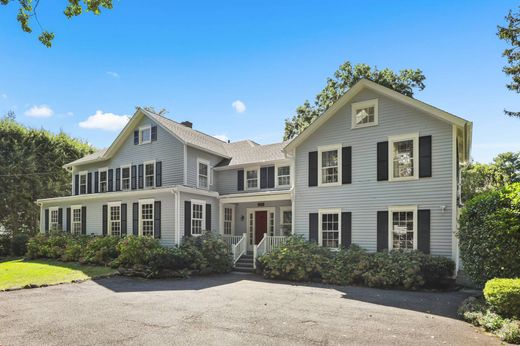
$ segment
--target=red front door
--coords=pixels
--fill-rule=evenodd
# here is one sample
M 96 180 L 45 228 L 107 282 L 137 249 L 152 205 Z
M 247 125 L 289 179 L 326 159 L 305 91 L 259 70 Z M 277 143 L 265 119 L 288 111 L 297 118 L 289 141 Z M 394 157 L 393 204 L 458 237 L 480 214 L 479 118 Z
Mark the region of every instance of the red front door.
M 263 239 L 264 233 L 267 233 L 267 211 L 256 211 L 255 214 L 255 244 L 257 244 Z

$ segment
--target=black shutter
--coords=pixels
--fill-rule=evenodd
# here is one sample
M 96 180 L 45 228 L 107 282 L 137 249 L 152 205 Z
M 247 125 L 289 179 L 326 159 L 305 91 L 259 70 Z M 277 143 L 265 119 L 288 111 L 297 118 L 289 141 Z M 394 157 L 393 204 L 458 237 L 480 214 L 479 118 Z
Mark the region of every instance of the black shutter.
M 49 209 L 45 209 L 44 215 L 45 214 L 44 220 L 45 224 L 45 233 L 48 233 L 49 229 Z
M 185 237 L 187 237 L 191 236 L 191 202 L 189 201 L 185 201 L 184 214 L 184 229 L 185 227 L 184 233 Z
M 86 235 L 87 212 L 87 207 L 85 206 L 82 207 L 81 224 L 81 233 L 84 235 Z
M 127 232 L 127 205 L 126 203 L 122 203 L 121 206 L 121 234 L 122 236 L 126 236 Z
M 116 178 L 115 187 L 115 191 L 121 191 L 121 170 L 120 168 L 116 168 L 115 173 Z
M 151 129 L 151 141 L 156 141 L 157 139 L 157 126 L 152 126 Z
M 161 201 L 155 201 L 154 204 L 154 238 L 159 239 L 161 238 Z
M 133 223 L 133 234 L 134 236 L 138 236 L 138 231 L 139 213 L 139 207 L 138 203 L 133 203 L 133 211 L 132 215 Z
M 377 251 L 382 251 L 388 249 L 388 211 L 378 211 L 377 214 Z
M 212 222 L 211 217 L 211 204 L 206 204 L 205 217 L 206 220 L 205 221 L 206 224 L 205 227 L 207 231 L 211 231 L 211 226 Z
M 143 164 L 139 164 L 141 165 L 138 165 L 138 187 L 139 189 L 143 189 L 144 185 L 144 180 L 143 176 L 144 172 L 144 168 Z
M 309 216 L 309 241 L 311 242 L 318 243 L 318 236 L 319 226 L 318 221 L 319 223 L 318 217 L 318 213 L 310 213 Z
M 97 193 L 99 192 L 99 173 L 97 170 L 94 174 L 94 192 Z
M 87 175 L 87 193 L 90 194 L 92 193 L 92 174 L 90 171 Z
M 131 168 L 131 189 L 133 190 L 137 189 L 137 167 L 136 165 L 132 165 Z
M 69 206 L 66 210 L 66 232 L 70 233 L 71 231 L 71 209 Z
M 267 172 L 268 180 L 267 187 L 270 188 L 274 188 L 275 186 L 275 167 L 273 166 L 267 168 Z
M 348 247 L 351 245 L 352 241 L 352 213 L 350 212 L 342 212 L 341 217 L 341 242 L 343 247 Z
M 106 236 L 108 231 L 108 207 L 107 205 L 103 205 L 102 208 L 102 232 L 103 236 Z
M 107 177 L 108 175 L 108 192 L 112 192 L 114 190 L 113 187 L 113 169 L 109 169 L 108 172 Z
M 155 171 L 156 173 L 156 187 L 161 187 L 162 185 L 162 163 L 163 162 L 159 161 L 157 162 L 156 163 Z
M 139 143 L 139 132 L 138 130 L 134 130 L 134 145 L 140 144 Z
M 237 171 L 237 191 L 243 191 L 244 189 L 244 170 L 242 169 Z
M 263 189 L 268 187 L 268 169 L 267 167 L 263 167 L 261 168 L 260 169 L 260 188 Z
M 319 152 L 315 151 L 313 152 L 309 152 L 308 155 L 308 186 L 310 187 L 319 185 L 318 184 L 318 153 Z
M 430 254 L 430 209 L 424 210 L 418 210 L 418 229 L 417 227 L 418 233 L 418 250 L 426 254 Z
M 79 189 L 80 191 L 79 184 L 79 174 L 76 174 L 74 178 L 74 193 L 75 195 L 79 195 Z
M 388 180 L 389 161 L 388 154 L 388 143 L 387 141 L 385 142 L 378 142 L 377 145 L 377 181 L 384 181 Z
M 351 184 L 352 182 L 352 147 L 348 146 L 350 147 L 343 147 L 342 150 L 342 184 Z
M 420 136 L 419 139 L 419 177 L 432 177 L 432 136 Z
M 63 208 L 59 208 L 58 211 L 58 229 L 61 231 L 63 231 Z

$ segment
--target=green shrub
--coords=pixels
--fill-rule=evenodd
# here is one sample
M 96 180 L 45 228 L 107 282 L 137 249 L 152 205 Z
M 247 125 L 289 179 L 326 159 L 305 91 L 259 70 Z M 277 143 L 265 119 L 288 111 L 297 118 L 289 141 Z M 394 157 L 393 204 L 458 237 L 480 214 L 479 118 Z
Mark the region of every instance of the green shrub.
M 510 343 L 516 344 L 520 344 L 520 322 L 518 321 L 508 321 L 504 323 L 503 324 L 501 328 L 501 329 L 497 331 L 497 335 L 504 341 Z
M 159 241 L 151 237 L 143 237 L 127 236 L 117 243 L 117 250 L 115 254 L 118 258 L 113 263 L 115 266 L 130 267 L 137 265 L 149 265 L 153 252 L 160 248 Z
M 400 251 L 392 251 L 388 252 L 380 252 L 376 253 L 371 257 L 370 270 L 362 275 L 367 286 L 384 288 L 403 287 L 407 289 L 416 289 L 424 285 L 425 281 L 421 273 L 421 262 L 417 253 Z
M 363 275 L 370 269 L 371 263 L 371 255 L 365 250 L 353 243 L 347 250 L 342 249 L 333 257 L 332 264 L 328 266 L 326 271 L 322 272 L 323 282 L 333 284 L 343 285 L 360 284 L 364 284 Z
M 10 254 L 10 249 L 11 239 L 10 235 L 6 234 L 0 234 L 0 257 L 7 256 L 11 255 Z
M 82 246 L 83 249 L 80 260 L 80 263 L 85 264 L 93 264 L 108 265 L 118 257 L 118 251 L 117 247 L 119 242 L 121 239 L 120 237 L 108 236 L 97 236 L 91 238 L 86 244 Z
M 458 234 L 460 241 L 460 253 L 464 269 L 468 276 L 478 285 L 483 285 L 486 281 L 496 277 L 503 278 L 511 278 L 520 277 L 520 262 L 517 257 L 520 251 L 520 183 L 515 183 L 498 190 L 485 192 L 476 196 L 466 203 L 460 218 L 460 229 Z
M 81 244 L 79 240 L 77 239 L 69 239 L 61 257 L 61 260 L 67 262 L 75 262 L 79 261 L 82 256 L 84 244 Z
M 29 235 L 22 233 L 21 233 L 12 237 L 10 245 L 11 254 L 15 256 L 24 256 L 27 250 L 27 243 L 29 239 Z
M 453 276 L 455 269 L 455 262 L 448 258 L 441 256 L 433 256 L 417 253 L 420 260 L 421 274 L 425 282 L 425 286 L 432 287 L 436 287 L 445 285 L 447 280 Z
M 30 258 L 45 258 L 60 259 L 62 256 L 69 238 L 70 236 L 63 233 L 58 232 L 54 232 L 49 235 L 45 235 L 40 233 L 30 239 L 27 243 L 27 251 L 26 255 Z
M 186 238 L 181 246 L 181 249 L 186 256 L 186 262 L 190 263 L 190 261 L 195 268 L 193 269 L 199 270 L 201 274 L 212 273 L 223 273 L 231 271 L 233 263 L 232 256 L 229 247 L 219 234 L 212 232 L 206 232 L 202 235 L 197 237 L 190 237 Z
M 486 300 L 495 311 L 503 316 L 520 318 L 520 278 L 516 279 L 497 279 L 488 280 L 485 286 L 484 291 L 484 296 Z
M 268 278 L 277 279 L 284 279 L 294 281 L 317 281 L 321 280 L 322 273 L 326 271 L 331 265 L 333 255 L 328 249 L 321 247 L 314 243 L 308 242 L 298 236 L 292 236 L 282 245 L 258 259 L 263 269 L 263 275 Z

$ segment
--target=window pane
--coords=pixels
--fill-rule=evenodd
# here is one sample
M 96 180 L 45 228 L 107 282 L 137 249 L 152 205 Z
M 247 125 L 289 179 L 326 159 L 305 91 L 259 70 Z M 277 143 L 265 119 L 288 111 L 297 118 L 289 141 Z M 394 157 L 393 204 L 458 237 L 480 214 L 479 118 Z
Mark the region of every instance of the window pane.
M 141 142 L 149 142 L 151 139 L 151 130 L 150 128 L 146 128 L 141 130 Z
M 326 247 L 339 248 L 339 214 L 334 213 L 332 214 L 322 214 L 322 246 Z
M 393 212 L 392 219 L 392 244 L 394 249 L 403 249 L 412 250 L 414 241 L 413 236 L 414 238 L 413 212 L 409 211 L 408 212 L 404 211 L 405 212 Z
M 207 165 L 203 163 L 199 163 L 199 174 L 206 176 L 207 176 L 208 172 L 208 167 Z
M 393 177 L 397 178 L 402 177 L 409 177 L 414 175 L 413 148 L 413 140 L 405 140 L 407 141 L 393 142 Z
M 368 107 L 366 108 L 358 109 L 356 112 L 356 124 L 358 125 L 370 123 L 373 123 L 375 118 L 374 119 L 375 108 L 373 107 Z
M 153 236 L 153 205 L 152 203 L 148 203 L 146 204 L 142 204 L 141 209 L 142 230 L 142 234 L 145 236 Z

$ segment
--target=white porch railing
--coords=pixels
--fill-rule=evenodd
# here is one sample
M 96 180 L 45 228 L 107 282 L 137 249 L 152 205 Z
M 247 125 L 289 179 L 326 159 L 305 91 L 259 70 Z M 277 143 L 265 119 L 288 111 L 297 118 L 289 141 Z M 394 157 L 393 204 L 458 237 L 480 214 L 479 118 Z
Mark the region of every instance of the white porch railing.
M 288 237 L 282 236 L 268 236 L 267 233 L 264 233 L 264 237 L 262 239 L 258 244 L 253 247 L 253 266 L 256 270 L 256 259 L 259 257 L 269 253 L 277 247 L 285 243 Z
M 229 235 L 223 235 L 222 237 L 225 242 L 231 247 L 235 245 L 239 242 L 242 237 L 242 235 L 235 235 L 237 236 Z
M 235 264 L 241 256 L 247 251 L 247 235 L 245 232 L 240 238 L 240 240 L 234 245 L 232 245 L 232 250 L 234 261 Z

